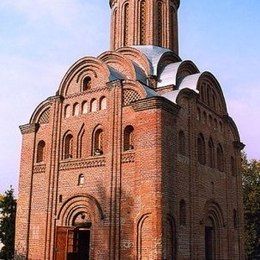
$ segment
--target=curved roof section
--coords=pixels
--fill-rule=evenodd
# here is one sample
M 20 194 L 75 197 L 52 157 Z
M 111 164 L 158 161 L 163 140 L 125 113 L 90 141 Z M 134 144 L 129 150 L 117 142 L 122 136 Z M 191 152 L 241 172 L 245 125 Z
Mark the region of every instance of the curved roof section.
M 164 48 L 156 46 L 150 45 L 134 45 L 136 46 L 132 46 L 132 48 L 135 48 L 140 51 L 146 56 L 149 61 L 151 68 L 151 74 L 154 75 L 158 75 L 158 70 L 160 63 L 161 60 L 165 55 L 170 54 L 176 58 L 176 61 L 181 59 L 174 53 L 174 52 L 169 49 Z

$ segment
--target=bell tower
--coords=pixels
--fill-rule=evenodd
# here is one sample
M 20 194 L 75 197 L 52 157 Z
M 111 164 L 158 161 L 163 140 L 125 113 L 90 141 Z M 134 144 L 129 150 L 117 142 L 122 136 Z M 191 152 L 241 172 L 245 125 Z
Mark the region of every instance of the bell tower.
M 141 45 L 152 45 L 172 49 L 177 55 L 179 50 L 178 45 L 178 9 L 180 4 L 180 0 L 110 0 L 111 14 L 111 31 L 110 35 L 111 39 L 111 49 L 114 50 L 124 46 Z

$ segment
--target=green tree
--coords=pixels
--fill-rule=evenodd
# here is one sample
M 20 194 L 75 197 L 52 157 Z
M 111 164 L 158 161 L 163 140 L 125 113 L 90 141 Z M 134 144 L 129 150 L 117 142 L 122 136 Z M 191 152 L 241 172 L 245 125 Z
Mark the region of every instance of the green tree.
M 0 259 L 6 259 L 8 260 L 13 258 L 14 252 L 14 246 L 15 228 L 16 206 L 16 201 L 14 197 L 14 191 L 11 186 L 11 188 L 10 189 L 6 191 L 4 196 L 2 196 L 0 203 L 0 239 L 4 246 L 3 247 L 0 253 Z
M 249 259 L 256 259 L 256 257 L 259 257 L 260 251 L 260 161 L 254 160 L 249 161 L 245 155 L 243 155 L 242 168 L 243 192 L 244 205 L 245 215 L 245 241 L 246 253 Z

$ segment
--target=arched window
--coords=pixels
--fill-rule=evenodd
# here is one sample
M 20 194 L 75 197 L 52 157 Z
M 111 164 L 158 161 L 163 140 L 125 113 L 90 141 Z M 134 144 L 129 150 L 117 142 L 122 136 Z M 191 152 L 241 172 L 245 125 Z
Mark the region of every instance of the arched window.
M 179 212 L 180 216 L 180 224 L 181 226 L 185 226 L 186 224 L 186 203 L 183 199 L 182 201 L 181 199 L 180 204 Z
M 200 121 L 201 121 L 201 112 L 200 108 L 197 108 L 197 120 Z
M 83 114 L 87 114 L 88 112 L 88 105 L 87 101 L 84 101 L 82 104 L 82 112 Z
M 163 41 L 163 37 L 162 33 L 163 29 L 162 30 L 163 24 L 163 5 L 161 1 L 159 1 L 158 4 L 157 8 L 158 24 L 157 32 L 158 46 L 161 46 Z
M 210 139 L 208 144 L 209 156 L 209 166 L 212 168 L 216 167 L 215 166 L 215 153 L 214 144 L 211 138 Z
M 214 129 L 217 130 L 218 128 L 218 123 L 216 117 L 214 120 Z
M 98 156 L 103 154 L 103 130 L 99 128 L 99 129 L 96 130 L 94 134 L 93 147 L 93 154 L 94 156 Z
M 107 107 L 107 101 L 106 97 L 101 97 L 100 102 L 100 108 L 101 110 L 105 110 Z
M 176 12 L 175 10 L 171 5 L 170 10 L 170 19 L 169 24 L 170 32 L 172 32 L 173 37 L 176 37 L 177 34 L 176 31 L 177 26 L 175 25 L 177 24 L 176 19 L 177 19 L 176 16 Z M 171 49 L 174 49 L 174 47 L 176 48 L 176 45 L 175 47 L 174 45 L 174 41 L 171 41 Z
M 233 222 L 234 228 L 238 228 L 238 217 L 237 212 L 234 208 L 233 213 Z
M 186 142 L 185 135 L 183 131 L 180 131 L 178 137 L 178 150 L 180 154 L 185 156 L 186 154 Z
M 91 87 L 91 77 L 88 76 L 83 79 L 83 83 L 82 90 L 85 91 L 90 89 Z
M 69 118 L 71 114 L 71 110 L 70 105 L 66 105 L 64 111 L 64 116 L 65 118 Z
M 67 134 L 65 137 L 64 142 L 64 157 L 62 158 L 67 159 L 73 158 L 73 136 L 71 134 Z
M 205 146 L 205 142 L 204 138 L 202 134 L 199 134 L 197 141 L 197 150 L 198 162 L 203 165 L 207 164 L 206 163 L 206 155 Z
M 44 162 L 45 158 L 45 143 L 44 141 L 40 141 L 37 146 L 37 155 L 36 162 L 39 163 Z
M 206 124 L 207 124 L 207 114 L 204 110 L 203 115 L 203 123 Z
M 83 174 L 80 174 L 78 178 L 78 186 L 82 186 L 85 182 L 85 179 Z
M 219 171 L 224 171 L 224 156 L 222 146 L 219 144 L 217 148 L 217 167 Z
M 129 43 L 129 3 L 126 3 L 124 6 L 124 32 L 123 30 L 124 38 L 124 46 L 127 46 Z
M 140 34 L 140 43 L 141 45 L 145 45 L 146 43 L 146 31 L 147 21 L 145 20 L 147 20 L 146 16 L 147 18 L 146 7 L 146 2 L 145 0 L 141 0 L 140 5 L 140 30 L 139 28 Z
M 90 112 L 96 112 L 98 110 L 98 106 L 97 101 L 96 99 L 92 99 L 90 103 Z
M 73 107 L 73 116 L 79 116 L 80 112 L 80 107 L 78 103 L 75 103 Z
M 113 21 L 113 33 L 114 31 L 113 36 L 113 49 L 116 49 L 116 42 L 117 36 L 116 38 L 117 28 L 117 9 L 114 10 Z
M 131 126 L 127 126 L 124 131 L 124 151 L 126 151 L 133 150 L 134 148 L 134 128 Z
M 212 126 L 213 126 L 213 119 L 211 115 L 209 115 L 209 125 Z
M 236 173 L 236 165 L 234 157 L 232 155 L 231 160 L 231 169 L 232 175 L 234 175 L 235 177 Z

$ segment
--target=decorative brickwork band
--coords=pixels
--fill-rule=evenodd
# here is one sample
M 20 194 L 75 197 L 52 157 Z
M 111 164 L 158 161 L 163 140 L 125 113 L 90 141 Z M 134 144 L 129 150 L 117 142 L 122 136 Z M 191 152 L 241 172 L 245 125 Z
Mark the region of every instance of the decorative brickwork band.
M 104 157 L 98 157 L 100 158 L 95 158 L 84 160 L 68 161 L 60 163 L 59 169 L 62 170 L 69 170 L 73 169 L 88 168 L 99 167 L 103 167 L 106 165 L 106 161 Z

